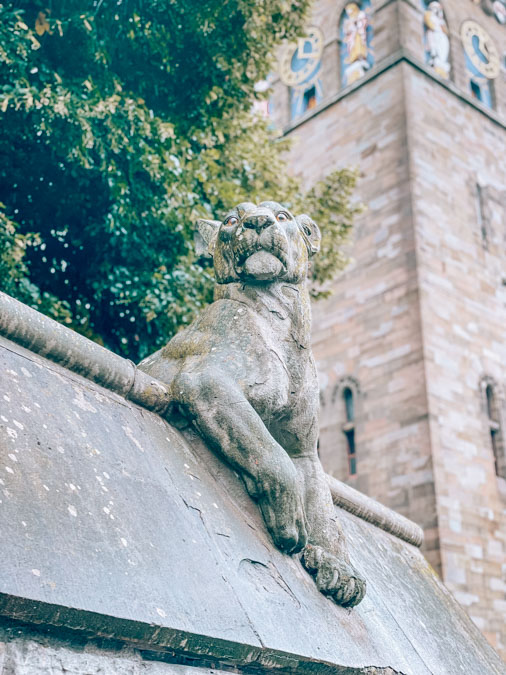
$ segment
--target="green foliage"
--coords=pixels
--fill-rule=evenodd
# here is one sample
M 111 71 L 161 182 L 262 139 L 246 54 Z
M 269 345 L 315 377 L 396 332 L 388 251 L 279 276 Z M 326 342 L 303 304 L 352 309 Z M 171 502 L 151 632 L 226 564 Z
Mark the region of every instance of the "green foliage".
M 322 290 L 322 285 L 336 276 L 337 272 L 345 267 L 348 262 L 344 247 L 351 233 L 355 217 L 361 213 L 364 208 L 362 204 L 352 203 L 351 199 L 358 176 L 357 171 L 345 170 L 333 171 L 325 180 L 317 183 L 304 197 L 301 206 L 322 228 L 322 240 L 320 252 L 312 264 L 312 276 L 314 283 L 311 295 L 316 299 L 326 298 L 330 294 L 330 290 Z
M 275 198 L 284 202 L 301 192 L 297 182 L 289 176 L 281 155 L 286 147 L 261 120 L 251 114 L 255 83 L 269 73 L 273 51 L 282 39 L 295 37 L 302 29 L 309 0 L 179 0 L 53 1 L 50 14 L 30 1 L 0 6 L 0 203 L 0 288 L 123 355 L 138 360 L 164 343 L 182 325 L 187 324 L 212 295 L 212 272 L 195 258 L 192 248 L 193 224 L 199 215 L 217 217 L 239 200 Z M 325 235 L 324 255 L 314 270 L 318 283 L 328 279 L 342 262 L 339 246 L 356 210 L 348 204 L 354 177 L 347 171 L 336 173 L 302 200 L 304 207 L 321 225 Z

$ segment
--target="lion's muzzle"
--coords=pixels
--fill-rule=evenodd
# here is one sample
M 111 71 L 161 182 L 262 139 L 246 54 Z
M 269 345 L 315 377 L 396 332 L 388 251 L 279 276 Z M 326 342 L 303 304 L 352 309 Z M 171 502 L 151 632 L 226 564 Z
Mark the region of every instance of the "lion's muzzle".
M 269 212 L 267 210 L 263 211 L 258 208 L 257 212 L 250 214 L 246 214 L 243 220 L 243 227 L 250 229 L 254 229 L 257 231 L 261 231 L 266 228 L 276 223 L 274 216 Z

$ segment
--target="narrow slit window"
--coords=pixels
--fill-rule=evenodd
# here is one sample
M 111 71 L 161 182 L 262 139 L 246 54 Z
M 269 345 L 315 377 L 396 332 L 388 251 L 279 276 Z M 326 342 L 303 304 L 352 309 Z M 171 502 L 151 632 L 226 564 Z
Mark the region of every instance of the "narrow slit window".
M 355 444 L 355 433 L 354 429 L 348 430 L 350 431 L 345 432 L 348 446 L 348 464 L 349 472 L 350 476 L 357 474 L 357 464 Z
M 309 110 L 313 108 L 317 105 L 317 100 L 316 89 L 314 85 L 308 89 L 304 93 L 304 98 L 303 107 L 304 111 Z
M 343 398 L 345 405 L 346 422 L 354 422 L 354 404 L 353 393 L 351 389 L 348 387 L 343 390 Z
M 470 85 L 472 97 L 480 101 L 483 101 L 483 97 L 481 88 L 479 84 L 473 80 L 470 80 Z
M 487 221 L 485 216 L 484 207 L 484 201 L 483 188 L 478 182 L 476 185 L 476 203 L 478 222 L 481 234 L 483 248 L 488 249 L 488 240 Z
M 486 415 L 487 417 L 487 424 L 491 448 L 493 453 L 495 470 L 496 475 L 506 479 L 506 456 L 504 444 L 504 436 L 501 423 L 500 404 L 496 391 L 496 387 L 493 383 L 488 382 L 484 390 Z
M 353 476 L 357 474 L 357 461 L 355 439 L 355 412 L 354 397 L 352 389 L 347 386 L 343 391 L 342 396 L 344 404 L 345 420 L 346 420 L 342 427 L 342 430 L 346 439 L 347 448 L 348 470 L 350 476 Z
M 500 475 L 500 459 L 499 455 L 500 449 L 500 425 L 497 416 L 497 410 L 494 391 L 492 385 L 488 384 L 486 388 L 486 397 L 488 421 L 489 430 L 491 442 L 491 446 L 493 451 L 496 475 Z

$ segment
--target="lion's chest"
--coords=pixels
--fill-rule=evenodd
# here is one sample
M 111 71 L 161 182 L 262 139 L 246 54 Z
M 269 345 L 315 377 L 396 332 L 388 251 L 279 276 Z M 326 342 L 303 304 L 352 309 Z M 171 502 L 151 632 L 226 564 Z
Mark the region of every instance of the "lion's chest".
M 313 373 L 308 367 L 310 353 L 293 339 L 291 321 L 270 312 L 258 313 L 242 303 L 228 300 L 220 300 L 208 307 L 194 325 L 191 336 L 187 334 L 174 356 L 184 356 L 186 362 L 198 362 L 200 368 L 211 369 L 239 386 L 251 404 L 261 414 L 272 415 L 286 411 L 301 394 L 304 380 Z M 188 353 L 189 340 L 192 346 Z

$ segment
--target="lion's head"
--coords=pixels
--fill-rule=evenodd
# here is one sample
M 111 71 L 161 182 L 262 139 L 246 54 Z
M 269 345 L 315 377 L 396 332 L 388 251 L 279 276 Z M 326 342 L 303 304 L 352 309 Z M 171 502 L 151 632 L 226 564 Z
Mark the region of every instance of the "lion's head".
M 288 209 L 276 202 L 268 201 L 257 205 L 247 202 L 241 203 L 228 212 L 222 222 L 200 219 L 197 225 L 197 252 L 206 253 L 213 257 L 216 279 L 219 284 L 224 284 L 241 281 L 252 283 L 267 283 L 280 280 L 290 283 L 300 283 L 307 275 L 309 257 L 319 250 L 321 237 L 318 225 L 307 215 L 293 216 Z

